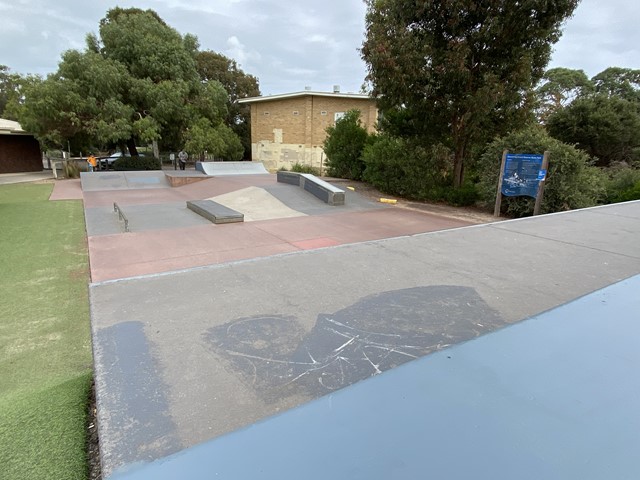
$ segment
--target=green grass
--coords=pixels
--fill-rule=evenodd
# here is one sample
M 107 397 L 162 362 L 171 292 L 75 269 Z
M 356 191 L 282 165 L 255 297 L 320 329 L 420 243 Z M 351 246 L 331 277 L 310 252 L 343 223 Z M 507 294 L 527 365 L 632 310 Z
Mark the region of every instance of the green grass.
M 0 315 L 0 479 L 85 479 L 87 475 L 85 432 L 87 402 L 91 379 L 91 358 L 87 283 L 88 279 L 88 262 L 82 203 L 78 201 L 48 201 L 53 185 L 24 184 L 0 186 Z

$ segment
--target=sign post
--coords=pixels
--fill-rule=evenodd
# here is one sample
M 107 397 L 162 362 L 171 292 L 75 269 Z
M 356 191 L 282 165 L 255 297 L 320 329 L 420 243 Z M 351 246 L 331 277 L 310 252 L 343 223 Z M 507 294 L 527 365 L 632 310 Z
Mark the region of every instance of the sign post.
M 543 195 L 546 177 L 547 171 L 548 170 L 549 152 L 545 150 L 542 165 L 538 179 L 539 180 L 538 189 L 536 200 L 533 213 L 534 216 L 539 214 Z
M 536 154 L 510 154 L 506 149 L 503 153 L 494 212 L 494 216 L 499 217 L 502 198 L 502 196 L 528 196 L 536 199 L 533 215 L 539 214 L 544 189 L 544 183 L 547 173 L 549 157 L 549 152 L 545 152 L 544 155 Z
M 498 217 L 500 216 L 500 212 L 502 196 L 502 192 L 501 192 L 504 175 L 505 164 L 506 162 L 506 158 L 508 154 L 508 150 L 503 150 L 501 165 L 499 179 L 498 183 L 496 201 L 494 211 L 494 216 Z

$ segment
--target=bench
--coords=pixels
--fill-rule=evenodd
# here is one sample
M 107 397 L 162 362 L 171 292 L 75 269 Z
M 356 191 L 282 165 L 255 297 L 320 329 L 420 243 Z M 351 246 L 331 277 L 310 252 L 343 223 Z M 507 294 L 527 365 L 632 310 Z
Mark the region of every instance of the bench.
M 345 191 L 311 174 L 282 171 L 277 172 L 277 182 L 296 185 L 315 196 L 319 199 L 328 204 L 334 206 L 345 204 Z
M 221 224 L 243 222 L 245 218 L 243 214 L 218 203 L 211 200 L 194 200 L 192 201 L 187 201 L 187 208 L 191 210 L 215 224 Z

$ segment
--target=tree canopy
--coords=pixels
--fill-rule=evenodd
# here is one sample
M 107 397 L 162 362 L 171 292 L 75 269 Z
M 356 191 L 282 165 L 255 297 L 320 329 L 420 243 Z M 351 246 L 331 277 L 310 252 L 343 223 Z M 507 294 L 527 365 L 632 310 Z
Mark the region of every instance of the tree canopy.
M 220 82 L 228 94 L 226 123 L 240 138 L 245 152 L 245 156 L 249 156 L 251 151 L 250 124 L 250 106 L 246 104 L 240 104 L 236 101 L 241 98 L 259 96 L 260 92 L 257 78 L 240 69 L 236 61 L 216 52 L 208 50 L 198 52 L 196 56 L 196 67 L 202 82 L 209 82 L 215 81 Z
M 75 150 L 117 146 L 122 149 L 126 145 L 132 154 L 136 155 L 136 142 L 150 143 L 156 141 L 165 149 L 178 150 L 194 135 L 189 135 L 189 129 L 194 126 L 208 125 L 217 142 L 226 148 L 217 149 L 225 154 L 236 151 L 239 140 L 234 133 L 219 127 L 229 117 L 229 94 L 217 79 L 202 79 L 197 69 L 198 41 L 193 35 L 182 35 L 168 25 L 152 10 L 114 8 L 108 11 L 100 23 L 98 36 L 91 34 L 87 36 L 87 48 L 83 51 L 71 50 L 64 53 L 57 72 L 26 86 L 24 90 L 25 99 L 20 118 L 24 127 L 35 133 L 38 138 L 46 144 L 64 146 L 69 141 Z
M 585 96 L 595 91 L 593 83 L 587 76 L 583 70 L 575 70 L 561 67 L 551 69 L 546 71 L 539 86 L 536 89 L 536 93 L 539 103 L 537 106 L 539 120 L 543 123 L 555 112 L 567 106 L 576 98 Z
M 441 142 L 454 152 L 454 186 L 462 185 L 464 161 L 474 146 L 510 129 L 514 122 L 521 123 L 533 106 L 528 93 L 542 76 L 550 57 L 551 47 L 560 37 L 562 24 L 575 10 L 578 0 L 512 2 L 504 0 L 480 2 L 466 0 L 410 2 L 406 0 L 367 0 L 366 36 L 362 49 L 362 56 L 368 67 L 368 77 L 386 120 L 382 125 L 402 136 L 418 138 L 429 143 Z
M 573 70 L 565 68 L 555 68 L 546 72 L 540 85 L 537 89 L 539 118 L 545 124 L 550 135 L 564 142 L 575 145 L 594 157 L 597 166 L 605 167 L 621 162 L 632 165 L 640 160 L 640 70 L 611 67 L 589 79 L 582 70 Z

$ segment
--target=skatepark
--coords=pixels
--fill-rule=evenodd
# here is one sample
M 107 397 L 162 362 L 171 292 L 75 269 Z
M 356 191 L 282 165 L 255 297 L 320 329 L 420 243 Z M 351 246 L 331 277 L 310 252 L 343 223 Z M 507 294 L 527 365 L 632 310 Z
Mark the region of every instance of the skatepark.
M 215 473 L 236 478 L 277 478 L 324 478 L 366 464 L 353 478 L 393 471 L 412 476 L 429 468 L 420 444 L 432 447 L 433 471 L 457 479 L 472 471 L 493 474 L 501 464 L 487 460 L 490 449 L 520 442 L 504 472 L 530 467 L 530 478 L 564 478 L 543 470 L 591 478 L 587 467 L 567 471 L 545 442 L 563 442 L 558 432 L 578 424 L 584 441 L 566 456 L 566 463 L 598 447 L 588 441 L 607 428 L 621 428 L 610 416 L 638 405 L 637 382 L 632 379 L 633 338 L 639 332 L 630 312 L 637 312 L 640 263 L 640 201 L 516 220 L 474 225 L 464 221 L 384 204 L 345 188 L 344 205 L 329 205 L 298 186 L 278 182 L 275 174 L 238 171 L 216 172 L 96 172 L 53 192 L 60 198 L 83 198 L 91 268 L 90 300 L 100 445 L 104 478 L 168 478 L 188 471 L 192 478 L 212 478 Z M 216 224 L 187 208 L 187 202 L 205 200 L 243 214 L 243 222 Z M 639 446 L 635 420 L 623 428 L 624 445 L 605 459 L 628 468 L 630 447 Z M 455 452 L 473 460 L 467 470 L 445 455 L 456 441 Z M 597 424 L 582 426 L 580 413 L 596 412 Z M 597 386 L 611 372 L 626 380 Z M 574 398 L 596 394 L 580 411 Z M 612 315 L 621 320 L 618 328 L 606 328 Z M 474 434 L 462 430 L 469 424 L 480 425 Z M 509 425 L 523 416 L 534 420 Z M 603 355 L 592 356 L 595 344 Z

